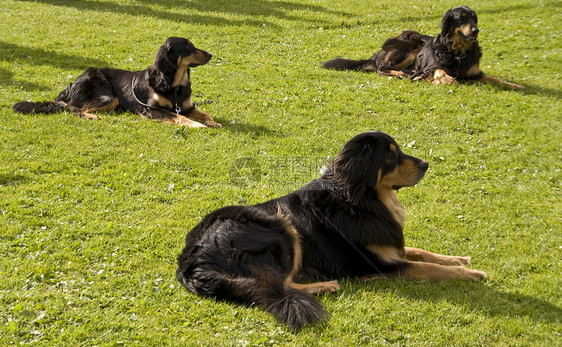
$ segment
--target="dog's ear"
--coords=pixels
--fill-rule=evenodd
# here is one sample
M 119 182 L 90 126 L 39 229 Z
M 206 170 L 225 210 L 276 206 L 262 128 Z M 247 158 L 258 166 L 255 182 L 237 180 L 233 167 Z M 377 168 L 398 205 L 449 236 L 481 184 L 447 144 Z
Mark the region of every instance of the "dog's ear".
M 445 14 L 442 19 L 441 26 L 442 31 L 440 36 L 447 37 L 452 33 L 453 28 L 452 28 L 454 21 L 453 11 L 452 10 L 448 10 Z
M 359 205 L 364 198 L 368 189 L 373 189 L 377 183 L 379 170 L 376 159 L 376 141 L 371 136 L 357 141 L 353 139 L 344 146 L 325 175 L 332 179 L 337 186 L 342 189 L 348 201 L 355 205 Z
M 167 41 L 166 43 L 159 48 L 154 61 L 147 71 L 147 78 L 149 85 L 157 91 L 162 93 L 169 90 L 173 81 L 174 74 L 177 70 L 177 58 L 173 48 Z

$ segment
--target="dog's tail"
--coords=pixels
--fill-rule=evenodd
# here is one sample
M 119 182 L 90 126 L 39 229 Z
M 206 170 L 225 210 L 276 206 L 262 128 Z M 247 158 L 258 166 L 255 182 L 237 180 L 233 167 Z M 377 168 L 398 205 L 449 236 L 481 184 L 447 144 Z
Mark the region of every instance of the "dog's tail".
M 63 111 L 66 107 L 66 103 L 60 102 L 51 101 L 49 102 L 19 102 L 13 105 L 12 107 L 14 111 L 22 113 L 45 113 L 43 114 L 57 113 Z
M 67 105 L 72 89 L 73 84 L 71 83 L 56 97 L 54 101 L 42 102 L 27 102 L 27 101 L 15 103 L 12 107 L 12 109 L 17 112 L 24 113 L 39 113 L 48 114 L 61 112 L 67 109 L 71 109 Z
M 324 63 L 322 67 L 327 69 L 344 70 L 369 71 L 377 71 L 376 61 L 372 59 L 360 60 L 353 60 L 341 58 L 336 58 L 331 60 Z
M 313 296 L 291 287 L 283 282 L 283 276 L 280 272 L 270 269 L 254 270 L 252 277 L 231 277 L 211 269 L 191 271 L 191 275 L 187 277 L 179 267 L 176 273 L 178 281 L 189 291 L 198 295 L 211 296 L 221 299 L 228 300 L 249 305 L 257 304 L 272 315 L 278 320 L 288 325 L 294 330 L 298 330 L 306 325 L 314 323 L 325 317 L 325 312 L 322 306 Z

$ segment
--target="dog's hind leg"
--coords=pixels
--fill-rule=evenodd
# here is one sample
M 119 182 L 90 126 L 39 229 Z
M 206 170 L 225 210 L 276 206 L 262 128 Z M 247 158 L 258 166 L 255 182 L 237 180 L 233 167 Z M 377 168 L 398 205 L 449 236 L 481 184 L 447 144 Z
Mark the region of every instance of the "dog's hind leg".
M 119 104 L 118 98 L 112 98 L 110 102 L 104 105 L 98 106 L 90 105 L 79 108 L 72 106 L 68 106 L 66 107 L 76 115 L 82 118 L 89 119 L 100 119 L 99 116 L 92 113 L 97 111 L 106 112 L 110 112 L 116 109 Z
M 115 110 L 119 104 L 118 98 L 114 95 L 112 87 L 107 75 L 101 70 L 93 68 L 89 68 L 71 84 L 56 97 L 55 101 L 66 103 L 65 108 L 69 110 L 74 114 L 82 118 L 91 119 L 99 119 L 98 116 L 92 113 L 97 111 L 108 112 Z

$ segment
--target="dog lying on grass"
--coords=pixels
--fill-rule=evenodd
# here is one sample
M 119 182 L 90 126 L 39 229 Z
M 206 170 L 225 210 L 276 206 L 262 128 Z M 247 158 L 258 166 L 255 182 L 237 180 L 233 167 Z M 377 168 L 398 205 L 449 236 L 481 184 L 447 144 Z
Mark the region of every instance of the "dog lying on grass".
M 18 102 L 12 106 L 15 111 L 23 113 L 54 113 L 67 110 L 81 117 L 89 119 L 95 119 L 100 118 L 91 112 L 120 110 L 132 112 L 146 118 L 166 123 L 198 128 L 209 126 L 214 127 L 221 127 L 219 123 L 215 122 L 211 116 L 196 109 L 192 101 L 192 96 L 190 74 L 190 68 L 205 64 L 212 58 L 211 54 L 197 48 L 186 38 L 169 37 L 158 50 L 154 61 L 150 67 L 141 71 L 129 71 L 107 68 L 89 68 L 77 78 L 52 101 L 46 102 Z
M 444 256 L 415 248 L 405 247 L 403 233 L 404 211 L 395 190 L 414 185 L 423 178 L 428 168 L 427 162 L 403 153 L 396 142 L 388 135 L 381 132 L 368 132 L 357 135 L 347 143 L 323 176 L 310 182 L 302 188 L 285 196 L 253 206 L 236 206 L 224 207 L 209 214 L 186 235 L 185 247 L 178 258 L 177 279 L 190 293 L 246 304 L 255 303 L 295 330 L 323 318 L 324 310 L 312 295 L 340 290 L 337 279 L 347 277 L 369 280 L 384 277 L 397 277 L 415 280 L 445 281 L 459 279 L 477 281 L 486 277 L 484 272 L 467 269 L 470 257 Z M 306 279 L 320 279 L 322 282 L 302 283 Z
M 405 31 L 398 36 L 387 40 L 383 45 L 381 50 L 368 59 L 364 60 L 353 60 L 337 58 L 324 63 L 323 67 L 328 69 L 345 70 L 374 71 L 380 74 L 401 77 L 409 77 L 416 80 L 423 79 L 435 84 L 456 84 L 460 81 L 466 80 L 492 84 L 513 90 L 524 89 L 524 86 L 508 82 L 487 75 L 480 70 L 479 64 L 482 54 L 477 39 L 479 31 L 477 24 L 477 16 L 475 12 L 466 6 L 460 6 L 447 11 L 442 19 L 441 27 L 443 31 L 435 37 L 424 35 L 414 31 Z

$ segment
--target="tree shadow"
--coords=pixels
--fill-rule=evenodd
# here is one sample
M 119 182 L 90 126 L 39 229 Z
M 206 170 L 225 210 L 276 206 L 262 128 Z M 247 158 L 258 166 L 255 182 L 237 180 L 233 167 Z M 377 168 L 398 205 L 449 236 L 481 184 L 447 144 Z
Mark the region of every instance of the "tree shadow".
M 27 80 L 20 80 L 14 79 L 12 72 L 4 68 L 0 68 L 0 85 L 10 86 L 14 85 L 18 85 L 20 87 L 24 90 L 28 91 L 29 90 L 42 91 L 46 91 L 51 89 L 47 87 Z
M 70 7 L 81 10 L 111 12 L 119 14 L 150 16 L 156 18 L 186 23 L 209 24 L 235 26 L 247 25 L 260 26 L 266 23 L 270 26 L 276 26 L 259 16 L 267 15 L 286 19 L 317 23 L 323 21 L 316 19 L 312 19 L 305 16 L 288 15 L 285 11 L 296 10 L 302 10 L 349 16 L 353 15 L 344 12 L 330 11 L 320 6 L 282 2 L 272 2 L 261 0 L 250 0 L 243 2 L 236 2 L 222 1 L 218 2 L 205 0 L 195 0 L 186 4 L 187 8 L 205 12 L 205 15 L 176 13 L 172 11 L 178 5 L 178 1 L 164 0 L 157 3 L 161 5 L 170 4 L 171 11 L 153 9 L 148 5 L 128 4 L 117 4 L 92 0 L 87 2 L 62 0 L 18 0 L 28 2 L 39 2 L 59 6 Z M 242 20 L 234 20 L 225 18 L 214 13 L 233 13 L 250 17 Z M 138 0 L 147 4 L 154 4 L 153 0 Z
M 11 186 L 15 185 L 19 183 L 23 183 L 29 180 L 30 179 L 26 176 L 12 172 L 8 172 L 6 173 L 0 173 L 0 186 Z
M 21 46 L 15 44 L 0 41 L 0 61 L 5 61 L 9 62 L 20 61 L 35 66 L 47 65 L 64 69 L 84 69 L 90 66 L 106 66 L 107 62 L 101 60 L 78 56 L 58 53 L 37 48 L 33 48 Z M 10 85 L 17 84 L 27 90 L 43 90 L 50 89 L 36 83 L 28 82 L 34 78 L 31 76 L 24 81 L 14 79 L 12 72 L 5 69 L 0 69 L 0 85 Z
M 493 316 L 500 316 L 512 318 L 527 317 L 536 322 L 542 322 L 558 324 L 562 322 L 562 309 L 550 302 L 524 294 L 500 292 L 492 288 L 484 282 L 476 282 L 456 281 L 443 283 L 429 282 L 414 282 L 398 280 L 386 280 L 382 279 L 364 284 L 353 284 L 353 286 L 369 286 L 376 291 L 390 291 L 404 298 L 412 300 L 427 301 L 438 303 L 445 301 L 458 306 L 464 306 L 471 311 Z M 416 287 L 414 291 L 411 286 Z

